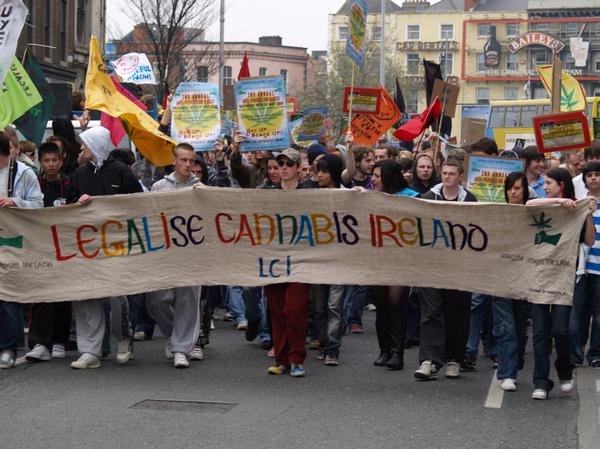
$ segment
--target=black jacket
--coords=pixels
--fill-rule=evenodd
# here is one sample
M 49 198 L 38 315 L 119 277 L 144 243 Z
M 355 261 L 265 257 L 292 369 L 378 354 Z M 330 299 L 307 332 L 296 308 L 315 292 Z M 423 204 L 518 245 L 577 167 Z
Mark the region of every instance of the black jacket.
M 84 194 L 95 196 L 136 193 L 141 192 L 142 188 L 138 180 L 128 166 L 118 161 L 107 159 L 97 173 L 95 173 L 96 168 L 91 162 L 78 168 L 74 173 L 71 179 L 73 189 L 77 199 Z

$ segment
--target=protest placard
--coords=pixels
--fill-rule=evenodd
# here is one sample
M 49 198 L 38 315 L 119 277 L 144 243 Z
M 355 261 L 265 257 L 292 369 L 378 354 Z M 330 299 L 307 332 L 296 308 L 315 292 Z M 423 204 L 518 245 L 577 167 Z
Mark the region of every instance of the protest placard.
M 0 297 L 6 301 L 30 302 L 41 301 L 55 302 L 124 295 L 190 285 L 224 285 L 257 286 L 287 282 L 322 284 L 403 285 L 456 289 L 549 304 L 570 304 L 572 300 L 579 234 L 588 213 L 587 200 L 580 202 L 572 212 L 558 206 L 531 207 L 494 204 L 435 202 L 374 192 L 333 189 L 275 190 L 208 188 L 189 188 L 166 192 L 98 197 L 88 206 L 34 209 L 0 208 Z M 365 269 L 365 261 L 382 261 L 375 270 Z M 217 261 L 227 261 L 226 269 Z
M 237 109 L 239 130 L 246 138 L 241 147 L 243 151 L 266 150 L 279 150 L 289 147 L 289 138 L 286 95 L 285 90 L 285 83 L 283 77 L 261 77 L 257 78 L 246 78 L 235 83 L 235 97 Z
M 354 138 L 354 144 L 361 145 L 370 146 L 376 143 L 379 138 L 399 120 L 402 115 L 395 103 L 393 99 L 386 90 L 381 88 L 381 99 L 380 112 L 377 114 L 358 114 L 352 119 L 351 128 Z
M 297 113 L 297 98 L 295 97 L 288 97 L 286 98 L 287 104 L 287 112 L 290 116 Z
M 437 79 L 434 82 L 432 93 L 432 98 L 439 96 L 443 106 L 443 116 L 454 118 L 456 113 L 456 110 L 460 88 L 456 85 Z
M 381 104 L 381 89 L 373 88 L 345 87 L 344 94 L 343 112 L 347 113 L 349 110 L 350 97 L 352 97 L 352 114 L 377 114 L 380 112 Z
M 328 114 L 328 108 L 324 106 L 318 107 L 308 107 L 304 109 L 303 119 L 299 137 L 299 140 L 304 141 L 318 140 L 324 134 L 324 122 Z
M 504 184 L 507 176 L 512 172 L 516 171 L 523 172 L 525 168 L 525 161 L 521 159 L 502 158 L 490 156 L 468 155 L 465 165 L 466 171 L 466 183 L 465 187 L 474 194 L 478 201 L 483 202 L 505 203 Z
M 560 113 L 551 115 L 534 117 L 533 120 L 534 130 L 539 151 L 543 153 L 558 151 L 562 151 L 585 148 L 591 145 L 589 127 L 586 115 L 581 111 L 576 112 Z
M 223 109 L 227 111 L 235 111 L 236 107 L 234 87 L 233 85 L 224 85 L 223 88 Z
M 122 83 L 145 84 L 157 84 L 154 74 L 153 68 L 149 61 L 145 53 L 128 53 L 116 60 L 111 62 L 117 74 L 121 79 Z
M 218 84 L 194 82 L 186 82 L 179 85 L 174 93 L 172 101 L 172 112 L 171 135 L 176 141 L 189 143 L 197 151 L 206 151 L 212 149 L 221 132 L 220 102 Z
M 363 67 L 365 56 L 366 36 L 367 6 L 366 0 L 351 0 L 349 5 L 350 9 L 348 21 L 348 32 L 346 40 L 346 53 L 358 66 Z

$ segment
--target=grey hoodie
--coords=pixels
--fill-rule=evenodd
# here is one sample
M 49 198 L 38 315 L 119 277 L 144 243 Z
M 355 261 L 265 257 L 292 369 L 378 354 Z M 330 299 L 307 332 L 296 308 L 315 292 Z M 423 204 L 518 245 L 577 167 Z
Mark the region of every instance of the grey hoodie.
M 151 186 L 151 191 L 169 191 L 178 189 L 182 188 L 191 187 L 195 184 L 200 182 L 200 179 L 192 174 L 186 182 L 182 183 L 178 182 L 175 177 L 175 173 L 171 173 L 155 183 Z
M 440 183 L 432 187 L 430 191 L 423 195 L 422 199 L 439 200 L 443 200 L 442 193 L 442 188 L 443 184 Z M 459 192 L 457 200 L 459 202 L 476 202 L 477 200 L 473 194 L 463 187 L 459 185 Z

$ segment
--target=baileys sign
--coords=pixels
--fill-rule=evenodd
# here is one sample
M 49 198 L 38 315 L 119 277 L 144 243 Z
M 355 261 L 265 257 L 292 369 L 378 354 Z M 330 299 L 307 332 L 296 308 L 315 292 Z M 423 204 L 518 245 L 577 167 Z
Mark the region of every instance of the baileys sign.
M 539 45 L 544 46 L 552 50 L 556 54 L 560 53 L 565 48 L 565 43 L 551 35 L 545 33 L 535 32 L 529 32 L 518 36 L 506 44 L 508 51 L 513 54 L 525 47 L 533 45 Z

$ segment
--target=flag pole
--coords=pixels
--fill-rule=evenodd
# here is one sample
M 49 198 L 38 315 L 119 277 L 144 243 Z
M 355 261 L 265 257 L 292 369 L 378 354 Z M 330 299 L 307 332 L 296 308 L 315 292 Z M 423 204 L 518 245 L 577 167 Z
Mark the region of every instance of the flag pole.
M 348 132 L 351 132 L 351 120 L 353 105 L 354 81 L 355 83 L 355 65 L 356 65 L 354 61 L 352 61 L 351 83 L 350 97 L 349 102 L 348 124 Z

